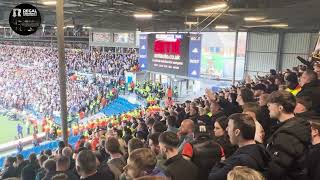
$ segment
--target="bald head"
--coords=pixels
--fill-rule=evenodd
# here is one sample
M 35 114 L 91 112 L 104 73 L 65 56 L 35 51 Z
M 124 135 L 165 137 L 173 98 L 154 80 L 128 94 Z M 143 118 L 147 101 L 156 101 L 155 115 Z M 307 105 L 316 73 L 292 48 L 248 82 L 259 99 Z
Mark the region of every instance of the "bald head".
M 193 133 L 194 129 L 194 123 L 191 119 L 187 119 L 183 121 L 182 121 L 180 129 L 180 134 L 185 135 Z
M 62 155 L 67 157 L 71 157 L 72 155 L 72 149 L 69 147 L 65 147 L 62 151 Z
M 269 96 L 269 94 L 263 94 L 259 96 L 259 106 L 263 106 L 267 105 L 267 100 Z

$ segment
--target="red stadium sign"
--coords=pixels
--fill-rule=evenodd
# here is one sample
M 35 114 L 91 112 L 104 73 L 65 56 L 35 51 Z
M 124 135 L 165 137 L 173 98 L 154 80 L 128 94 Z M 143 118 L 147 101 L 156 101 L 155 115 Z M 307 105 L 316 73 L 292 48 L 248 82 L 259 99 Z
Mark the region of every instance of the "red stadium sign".
M 154 45 L 154 54 L 162 54 L 175 55 L 179 56 L 180 54 L 181 41 L 180 39 L 176 39 L 175 41 L 155 40 Z

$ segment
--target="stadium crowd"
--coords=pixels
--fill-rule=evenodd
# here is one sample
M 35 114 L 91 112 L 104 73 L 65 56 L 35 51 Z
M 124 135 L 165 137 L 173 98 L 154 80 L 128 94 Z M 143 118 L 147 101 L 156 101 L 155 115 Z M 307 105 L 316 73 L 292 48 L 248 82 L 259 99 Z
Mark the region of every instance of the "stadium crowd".
M 320 165 L 320 101 L 319 64 L 315 64 L 313 69 L 308 69 L 303 67 L 281 73 L 271 70 L 269 75 L 259 78 L 255 81 L 248 79 L 243 84 L 216 92 L 208 90 L 204 96 L 178 104 L 170 104 L 165 108 L 159 111 L 150 111 L 138 110 L 136 114 L 132 116 L 124 115 L 118 124 L 92 126 L 89 133 L 83 134 L 73 148 L 60 141 L 58 150 L 46 150 L 39 155 L 31 154 L 26 161 L 19 153 L 16 157 L 8 157 L 2 172 L 2 179 L 13 177 L 20 177 L 24 180 L 41 179 L 55 179 L 118 180 L 132 179 L 143 180 L 160 180 L 164 179 L 183 180 L 236 180 L 240 179 L 253 180 L 316 180 L 320 179 L 319 169 Z
M 35 111 L 40 113 L 45 116 L 52 116 L 54 112 L 60 110 L 59 104 L 58 65 L 57 50 L 49 48 L 33 47 L 1 46 L 0 51 L 0 104 L 7 108 L 15 108 L 23 110 L 31 106 Z M 67 73 L 73 78 L 68 78 L 67 88 L 68 100 L 68 111 L 79 111 L 84 108 L 89 112 L 91 103 L 96 101 L 98 97 L 105 97 L 112 86 L 108 86 L 111 84 L 115 86 L 124 75 L 124 71 L 137 71 L 137 56 L 134 49 L 130 49 L 124 54 L 115 54 L 109 51 L 105 53 L 98 51 L 90 52 L 86 50 L 77 50 L 67 49 L 66 53 Z M 76 72 L 86 73 L 94 75 L 92 80 L 86 79 L 77 79 Z M 97 73 L 103 73 L 105 76 L 98 76 Z
M 95 122 L 89 121 L 85 127 L 77 132 L 81 137 L 74 147 L 60 142 L 57 150 L 46 150 L 37 155 L 33 153 L 25 160 L 21 154 L 7 158 L 1 173 L 1 179 L 15 178 L 25 180 L 58 180 L 75 179 L 98 180 L 102 179 L 113 180 L 151 179 L 194 180 L 234 180 L 238 179 L 303 180 L 316 180 L 320 179 L 320 76 L 320 64 L 315 63 L 313 67 L 300 66 L 281 73 L 271 70 L 269 75 L 259 77 L 254 81 L 248 77 L 244 83 L 216 92 L 207 89 L 205 95 L 181 104 L 175 104 L 171 101 L 167 103 L 165 108 L 161 109 L 149 101 L 149 106 L 145 109 L 139 109 L 110 119 Z M 45 48 L 0 46 L 0 103 L 6 108 L 24 109 L 31 105 L 37 111 L 46 115 L 50 115 L 59 110 L 58 62 L 55 49 Z M 94 50 L 93 53 L 83 50 L 67 50 L 66 54 L 68 79 L 68 112 L 85 112 L 93 115 L 112 96 L 116 95 L 116 86 L 122 82 L 121 78 L 125 71 L 138 71 L 135 50 L 130 50 L 124 54 L 118 54 Z M 173 93 L 170 87 L 167 92 L 159 85 L 147 82 L 135 85 L 130 83 L 131 91 L 146 99 L 157 96 L 161 99 L 165 94 L 170 101 Z M 93 79 L 82 79 L 76 73 L 93 74 Z M 97 76 L 102 73 L 109 76 Z

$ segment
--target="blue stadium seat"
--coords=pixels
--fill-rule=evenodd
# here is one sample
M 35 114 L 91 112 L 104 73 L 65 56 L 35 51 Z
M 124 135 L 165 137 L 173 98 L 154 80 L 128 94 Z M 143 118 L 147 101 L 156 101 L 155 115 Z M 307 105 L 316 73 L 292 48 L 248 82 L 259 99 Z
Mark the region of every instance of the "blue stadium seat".
M 54 150 L 55 149 L 58 147 L 58 141 L 48 141 L 50 142 L 46 142 L 39 145 L 41 146 L 38 146 L 23 150 L 21 153 L 24 157 L 24 158 L 28 158 L 28 156 L 32 153 L 40 154 L 41 152 L 42 151 L 48 149 Z M 68 142 L 73 148 L 74 146 L 78 140 L 79 140 L 80 136 L 72 136 L 70 137 L 69 138 L 69 142 Z M 0 157 L 0 170 L 3 167 L 6 157 Z M 18 153 L 13 153 L 8 156 L 14 156 Z

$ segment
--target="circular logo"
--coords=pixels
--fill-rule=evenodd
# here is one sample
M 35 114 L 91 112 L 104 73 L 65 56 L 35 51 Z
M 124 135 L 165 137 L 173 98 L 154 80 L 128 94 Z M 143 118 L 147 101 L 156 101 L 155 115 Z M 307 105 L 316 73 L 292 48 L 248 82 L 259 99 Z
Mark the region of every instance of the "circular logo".
M 40 13 L 37 8 L 32 5 L 28 4 L 21 4 L 12 9 L 12 10 L 9 17 L 9 23 L 11 27 L 14 32 L 20 35 L 29 35 L 35 33 L 40 25 L 41 25 L 41 18 Z

